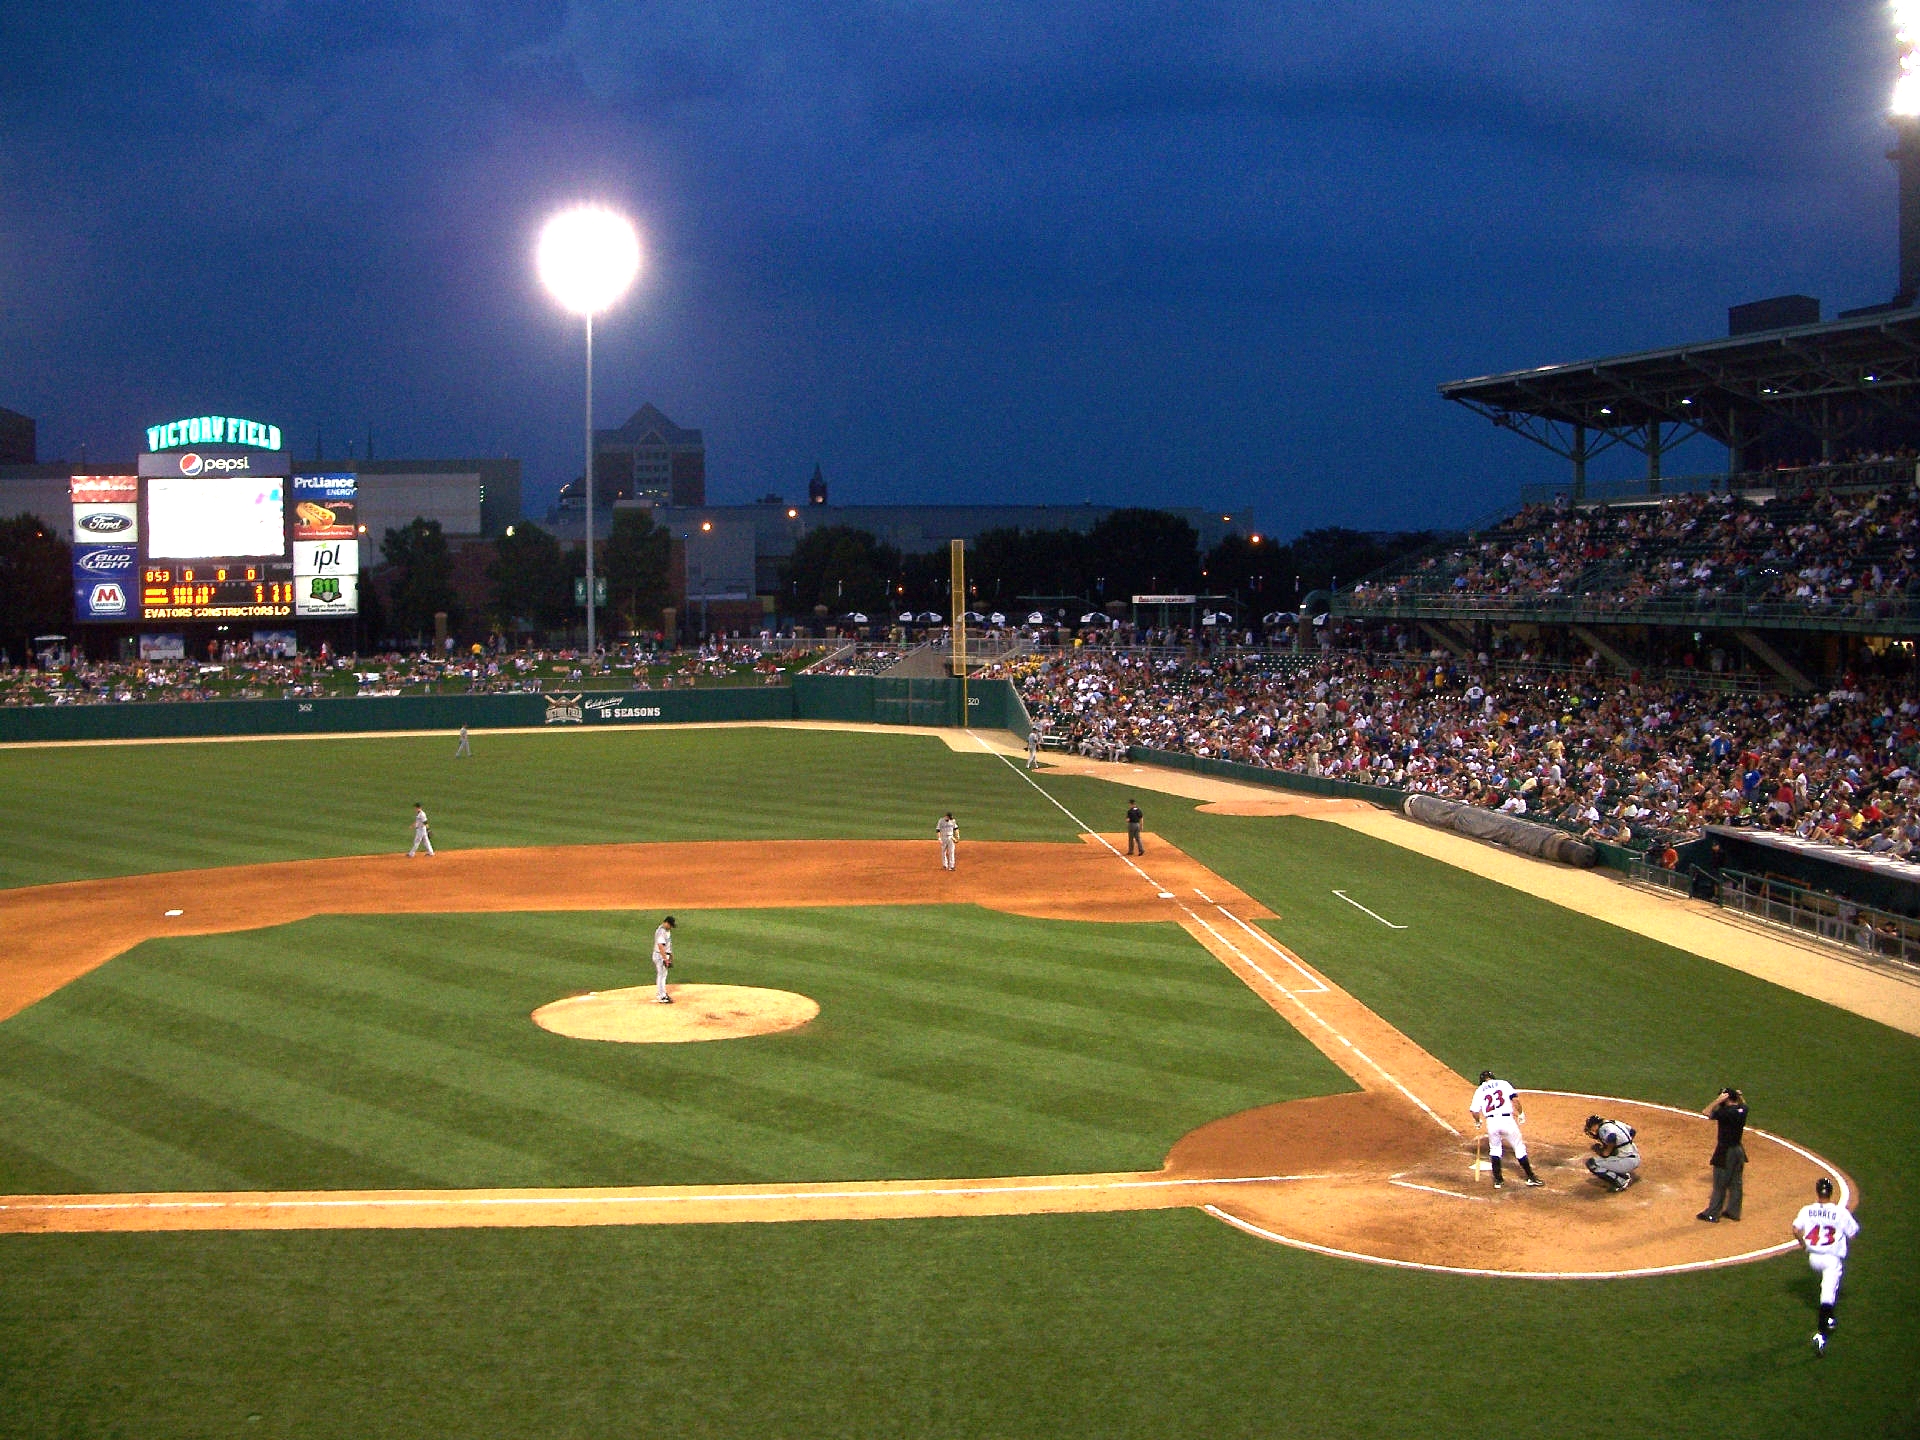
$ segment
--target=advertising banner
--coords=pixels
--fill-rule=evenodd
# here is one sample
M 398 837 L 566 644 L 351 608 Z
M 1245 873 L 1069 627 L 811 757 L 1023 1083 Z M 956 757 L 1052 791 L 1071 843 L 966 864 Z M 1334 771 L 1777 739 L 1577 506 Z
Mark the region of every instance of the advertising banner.
M 344 573 L 357 573 L 359 569 L 359 542 L 350 539 L 318 541 L 296 539 L 293 543 L 294 571 L 296 575 L 330 575 Z
M 332 540 L 351 539 L 357 536 L 357 476 L 352 473 L 297 475 L 293 478 L 294 536 L 296 540 Z
M 288 454 L 251 451 L 188 450 L 162 453 L 143 453 L 138 460 L 138 472 L 141 477 L 195 477 L 203 475 L 274 476 L 285 477 L 291 474 L 291 458 Z
M 70 496 L 75 504 L 134 504 L 137 500 L 137 479 L 133 476 L 112 475 L 107 476 L 75 475 L 70 478 Z
M 121 579 L 101 579 L 76 573 L 73 578 L 75 616 L 77 621 L 126 621 L 140 618 L 138 592 L 131 576 Z
M 139 654 L 142 661 L 177 660 L 185 659 L 184 635 L 177 633 L 142 633 L 138 638 Z
M 76 584 L 82 580 L 115 580 L 129 582 L 129 589 L 138 569 L 138 547 L 131 545 L 91 545 L 81 544 L 75 546 L 72 553 L 72 569 Z
M 358 614 L 358 572 L 351 569 L 338 573 L 297 575 L 294 582 L 295 615 L 303 618 L 350 617 Z
M 116 543 L 132 544 L 138 541 L 138 506 L 132 503 L 116 503 L 106 504 L 89 501 L 75 501 L 73 508 L 73 529 L 75 544 Z

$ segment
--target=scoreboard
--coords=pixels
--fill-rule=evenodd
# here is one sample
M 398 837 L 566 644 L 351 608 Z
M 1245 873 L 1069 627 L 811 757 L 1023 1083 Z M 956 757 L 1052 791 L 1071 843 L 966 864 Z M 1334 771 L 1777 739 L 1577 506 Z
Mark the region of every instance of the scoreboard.
M 348 472 L 294 476 L 288 455 L 267 451 L 189 450 L 143 454 L 135 476 L 71 476 L 74 521 L 73 577 L 75 618 L 82 622 L 258 620 L 357 615 L 359 554 L 356 475 Z
M 263 564 L 202 564 L 148 565 L 143 568 L 141 588 L 142 618 L 152 620 L 223 618 L 283 618 L 293 614 L 294 586 L 291 576 L 274 579 Z

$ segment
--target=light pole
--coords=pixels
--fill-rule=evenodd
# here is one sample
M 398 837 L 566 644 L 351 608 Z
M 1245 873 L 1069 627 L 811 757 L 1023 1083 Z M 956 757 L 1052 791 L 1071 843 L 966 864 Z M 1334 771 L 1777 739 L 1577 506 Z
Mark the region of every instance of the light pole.
M 593 486 L 594 457 L 592 407 L 592 344 L 594 315 L 617 301 L 629 288 L 640 269 L 640 240 L 633 224 L 623 216 L 602 207 L 583 206 L 554 215 L 542 228 L 536 251 L 536 267 L 542 283 L 561 307 L 584 318 L 586 345 L 585 398 L 585 564 L 586 632 L 589 661 L 595 652 L 594 533 Z

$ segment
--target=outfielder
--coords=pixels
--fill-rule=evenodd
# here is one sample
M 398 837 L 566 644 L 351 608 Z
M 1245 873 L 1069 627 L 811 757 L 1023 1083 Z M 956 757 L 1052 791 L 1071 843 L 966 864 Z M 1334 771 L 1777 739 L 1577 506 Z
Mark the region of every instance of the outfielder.
M 1834 1188 L 1831 1180 L 1823 1175 L 1815 1182 L 1816 1202 L 1805 1206 L 1798 1212 L 1792 1228 L 1804 1247 L 1810 1265 L 1820 1277 L 1820 1290 L 1818 1327 L 1812 1339 L 1816 1354 L 1822 1354 L 1836 1325 L 1835 1310 L 1850 1239 L 1858 1234 L 1859 1226 L 1854 1216 L 1843 1206 L 1832 1202 Z
M 1470 1110 L 1477 1122 L 1483 1124 L 1487 1133 L 1494 1189 L 1502 1188 L 1504 1184 L 1502 1169 L 1503 1146 L 1510 1144 L 1528 1187 L 1540 1187 L 1543 1183 L 1534 1175 L 1518 1124 L 1525 1118 L 1518 1105 L 1518 1092 L 1507 1082 L 1497 1079 L 1491 1070 L 1482 1070 L 1479 1083 L 1470 1103 Z
M 1621 1121 L 1604 1119 L 1597 1115 L 1589 1115 L 1584 1128 L 1585 1133 L 1593 1142 L 1591 1147 L 1595 1153 L 1585 1161 L 1589 1171 L 1617 1192 L 1626 1189 L 1633 1181 L 1641 1162 L 1635 1139 L 1636 1132 L 1633 1126 Z
M 674 916 L 668 914 L 655 931 L 652 952 L 652 961 L 656 976 L 656 1003 L 665 1004 L 673 1003 L 668 991 L 667 977 L 672 965 L 672 938 L 676 922 Z
M 430 829 L 427 815 L 422 806 L 417 801 L 413 822 L 413 836 L 412 845 L 408 853 L 408 858 L 412 858 L 424 847 L 426 853 L 430 858 L 435 854 L 430 838 Z
M 947 812 L 936 824 L 936 833 L 940 844 L 943 868 L 952 872 L 956 867 L 956 846 L 958 826 L 951 812 Z
M 1037 768 L 1040 743 L 1040 731 L 1037 725 L 1030 726 L 1027 741 L 1027 769 L 1032 770 Z
M 457 747 L 453 758 L 471 758 L 472 753 L 469 738 L 467 725 L 462 724 L 459 730 Z

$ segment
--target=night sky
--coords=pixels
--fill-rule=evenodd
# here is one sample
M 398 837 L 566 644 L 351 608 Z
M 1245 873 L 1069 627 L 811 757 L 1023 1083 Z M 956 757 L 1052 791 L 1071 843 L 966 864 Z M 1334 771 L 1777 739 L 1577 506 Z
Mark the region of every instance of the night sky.
M 506 3 L 14 4 L 0 5 L 0 404 L 38 417 L 42 459 L 130 459 L 146 424 L 207 412 L 280 423 L 297 455 L 359 453 L 372 426 L 376 456 L 519 455 L 534 515 L 580 467 L 582 336 L 533 279 L 538 222 L 566 201 L 598 198 L 635 217 L 648 254 L 639 287 L 598 325 L 597 423 L 616 424 L 644 399 L 706 434 L 710 501 L 799 496 L 818 462 L 838 502 L 1080 501 L 1234 506 L 1283 537 L 1318 523 L 1380 528 L 1466 523 L 1562 466 L 1435 394 L 1443 380 L 1723 335 L 1728 304 L 1799 290 L 1836 310 L 1890 299 L 1895 283 L 1894 184 L 1884 114 L 1897 60 L 1883 4 L 1725 3 L 1034 3 Z M 1719 449 L 1699 446 L 1668 458 L 1669 474 L 1723 465 Z

